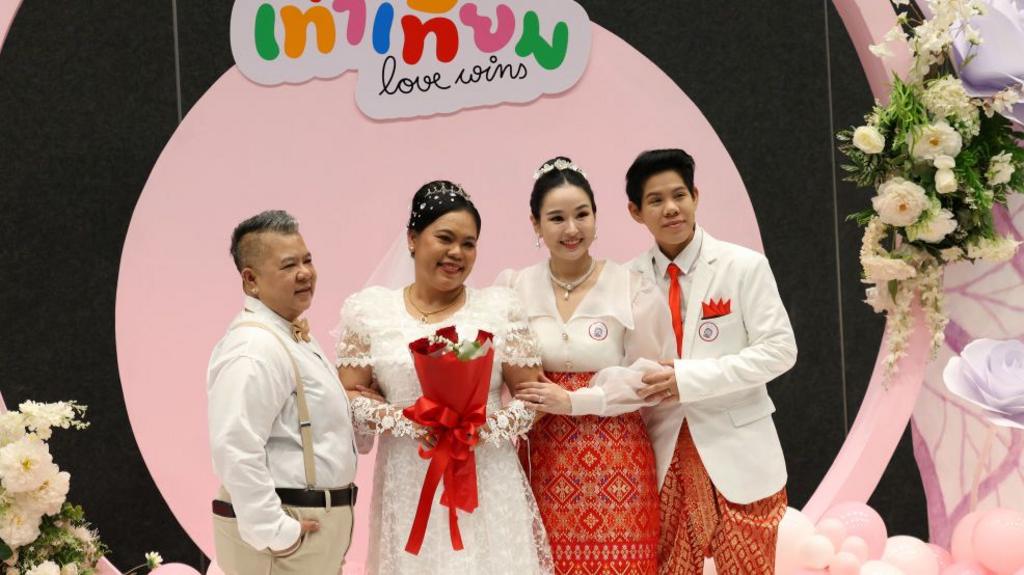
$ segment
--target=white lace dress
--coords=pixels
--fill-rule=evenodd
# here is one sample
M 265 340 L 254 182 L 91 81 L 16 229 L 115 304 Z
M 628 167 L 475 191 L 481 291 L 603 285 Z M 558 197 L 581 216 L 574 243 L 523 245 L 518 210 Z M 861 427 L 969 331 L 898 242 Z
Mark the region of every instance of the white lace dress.
M 437 324 L 423 324 L 407 314 L 402 291 L 373 286 L 349 297 L 342 309 L 336 356 L 340 366 L 369 366 L 387 401 L 386 405 L 362 397 L 351 402 L 356 433 L 379 436 L 372 496 L 367 574 L 393 574 L 528 575 L 554 573 L 547 537 L 529 484 L 518 459 L 512 441 L 528 432 L 535 415 L 516 400 L 502 406 L 502 363 L 523 366 L 540 365 L 539 351 L 513 290 L 497 287 L 467 290 L 467 303 L 450 318 Z M 415 556 L 404 551 L 429 461 L 419 457 L 412 424 L 400 412 L 422 395 L 407 344 L 448 325 L 455 325 L 462 338 L 475 337 L 478 328 L 494 333 L 495 353 L 487 411 L 490 432 L 476 448 L 479 506 L 473 513 L 459 512 L 459 524 L 464 544 L 463 551 L 453 551 L 448 526 L 448 509 L 440 505 L 441 487 L 437 490 L 421 552 Z

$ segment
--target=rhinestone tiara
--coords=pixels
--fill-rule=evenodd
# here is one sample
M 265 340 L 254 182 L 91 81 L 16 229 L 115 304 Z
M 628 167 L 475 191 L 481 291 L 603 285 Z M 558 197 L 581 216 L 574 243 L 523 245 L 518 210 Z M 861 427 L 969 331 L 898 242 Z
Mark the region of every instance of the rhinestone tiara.
M 538 179 L 545 174 L 554 170 L 558 170 L 560 171 L 568 169 L 576 172 L 586 177 L 585 173 L 576 163 L 568 161 L 564 159 L 558 159 L 553 162 L 546 163 L 537 170 L 534 174 L 534 180 Z

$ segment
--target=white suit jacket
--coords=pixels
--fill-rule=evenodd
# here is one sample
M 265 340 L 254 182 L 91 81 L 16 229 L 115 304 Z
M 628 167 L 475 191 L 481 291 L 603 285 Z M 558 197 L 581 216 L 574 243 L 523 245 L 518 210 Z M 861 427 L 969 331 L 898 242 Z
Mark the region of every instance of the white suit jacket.
M 779 440 L 771 415 L 775 410 L 765 385 L 793 367 L 798 353 L 792 328 L 767 259 L 762 254 L 737 245 L 717 240 L 705 231 L 701 250 L 693 270 L 684 319 L 683 357 L 673 362 L 680 396 L 643 412 L 656 455 L 659 487 L 664 481 L 684 418 L 688 423 L 695 445 L 714 485 L 731 503 L 746 504 L 769 496 L 784 488 L 788 476 Z M 631 266 L 658 284 L 653 263 L 654 247 L 631 262 Z

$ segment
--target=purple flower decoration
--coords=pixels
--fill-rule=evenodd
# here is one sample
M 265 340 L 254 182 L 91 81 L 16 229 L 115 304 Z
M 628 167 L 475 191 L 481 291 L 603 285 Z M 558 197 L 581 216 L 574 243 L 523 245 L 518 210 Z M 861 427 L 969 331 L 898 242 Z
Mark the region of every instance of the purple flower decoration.
M 991 0 L 986 14 L 972 18 L 969 23 L 980 32 L 983 43 L 974 49 L 974 58 L 959 70 L 959 76 L 968 94 L 978 97 L 991 97 L 1005 88 L 1024 82 L 1024 32 L 1024 0 Z M 1024 123 L 1024 103 L 1018 103 L 1006 116 L 1020 123 Z M 968 48 L 967 40 L 961 36 L 956 41 L 958 56 L 962 58 Z
M 955 395 L 981 408 L 986 418 L 994 425 L 1024 429 L 1024 342 L 1016 340 L 1004 340 L 978 339 L 966 345 L 960 356 L 951 358 L 943 371 L 943 379 L 948 390 Z

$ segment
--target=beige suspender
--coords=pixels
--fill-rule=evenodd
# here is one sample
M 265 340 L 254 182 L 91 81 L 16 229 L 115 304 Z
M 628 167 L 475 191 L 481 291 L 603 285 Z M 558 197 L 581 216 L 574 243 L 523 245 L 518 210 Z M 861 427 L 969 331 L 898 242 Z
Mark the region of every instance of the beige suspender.
M 272 334 L 281 344 L 289 358 L 293 368 L 296 393 L 296 398 L 299 420 L 299 430 L 301 439 L 306 482 L 307 489 L 314 489 L 316 485 L 316 474 L 311 427 L 311 420 L 298 365 L 283 338 L 272 328 L 260 322 L 248 321 L 235 324 L 231 329 L 239 327 L 254 327 L 262 329 Z

